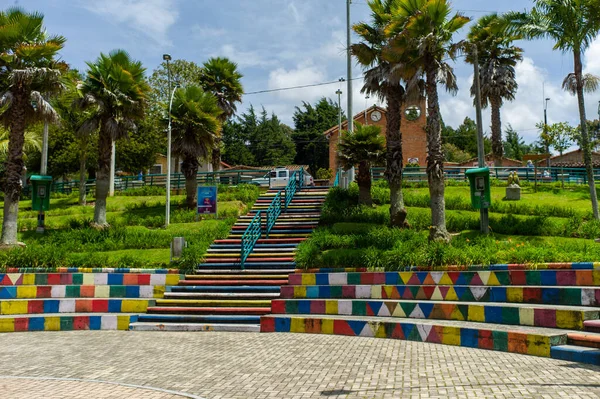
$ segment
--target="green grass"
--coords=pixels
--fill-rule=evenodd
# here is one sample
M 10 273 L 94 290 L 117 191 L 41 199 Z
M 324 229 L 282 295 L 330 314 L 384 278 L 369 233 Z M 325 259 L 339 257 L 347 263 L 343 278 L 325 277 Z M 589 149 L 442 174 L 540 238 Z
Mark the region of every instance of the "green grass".
M 26 243 L 27 247 L 0 252 L 0 270 L 10 267 L 38 267 L 43 268 L 70 267 L 137 267 L 141 268 L 178 267 L 185 271 L 191 269 L 199 262 L 214 239 L 225 238 L 239 215 L 246 213 L 248 208 L 258 197 L 261 190 L 254 186 L 223 187 L 219 186 L 218 219 L 213 216 L 205 216 L 198 220 L 195 210 L 185 209 L 183 195 L 172 196 L 171 223 L 167 229 L 163 228 L 165 220 L 165 197 L 160 195 L 116 196 L 107 199 L 107 219 L 112 227 L 102 230 L 90 228 L 94 210 L 93 205 L 79 206 L 76 194 L 51 200 L 51 208 L 46 214 L 46 234 L 36 234 L 37 212 L 31 210 L 31 201 L 20 201 L 18 240 Z M 169 249 L 172 238 L 182 236 L 189 244 L 180 263 L 169 264 Z M 146 190 L 146 194 L 155 194 L 156 190 Z

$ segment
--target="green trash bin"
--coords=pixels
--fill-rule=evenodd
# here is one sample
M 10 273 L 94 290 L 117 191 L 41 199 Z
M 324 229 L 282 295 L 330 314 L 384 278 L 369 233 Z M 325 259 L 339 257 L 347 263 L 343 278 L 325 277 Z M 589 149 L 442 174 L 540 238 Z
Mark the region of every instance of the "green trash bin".
M 489 168 L 476 168 L 467 170 L 465 174 L 466 174 L 470 182 L 470 186 L 472 206 L 476 209 L 485 209 L 490 207 L 491 203 L 490 180 L 490 175 Z
M 30 179 L 32 187 L 32 209 L 43 212 L 49 210 L 50 200 L 50 192 L 52 180 L 51 176 L 32 175 Z

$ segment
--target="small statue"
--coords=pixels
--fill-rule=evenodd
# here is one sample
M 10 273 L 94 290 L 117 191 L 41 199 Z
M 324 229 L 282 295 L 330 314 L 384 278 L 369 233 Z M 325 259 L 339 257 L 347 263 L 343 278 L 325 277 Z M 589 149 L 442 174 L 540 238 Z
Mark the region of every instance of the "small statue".
M 512 186 L 510 187 L 517 186 L 518 188 L 519 184 L 519 179 L 518 175 L 516 171 L 512 171 L 514 172 L 510 172 L 508 176 L 508 186 Z
M 520 193 L 521 189 L 519 185 L 519 178 L 517 173 L 518 172 L 514 171 L 509 173 L 508 178 L 508 186 L 506 189 L 506 200 L 520 200 Z

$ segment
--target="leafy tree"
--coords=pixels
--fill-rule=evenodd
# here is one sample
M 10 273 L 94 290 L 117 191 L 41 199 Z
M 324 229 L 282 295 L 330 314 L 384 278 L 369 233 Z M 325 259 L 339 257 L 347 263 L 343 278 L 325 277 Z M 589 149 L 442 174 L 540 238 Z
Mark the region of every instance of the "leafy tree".
M 600 31 L 600 3 L 596 0 L 535 0 L 533 8 L 528 12 L 512 12 L 507 15 L 515 28 L 528 39 L 550 39 L 555 42 L 554 49 L 572 53 L 574 62 L 574 72 L 569 74 L 563 82 L 563 88 L 577 96 L 579 109 L 581 138 L 580 142 L 587 174 L 594 218 L 600 221 L 597 193 L 595 187 L 590 141 L 587 126 L 585 107 L 584 92 L 596 90 L 598 83 L 597 78 L 589 74 L 583 75 L 582 56 Z
M 165 109 L 159 104 L 168 104 L 170 99 L 169 84 L 169 70 L 171 75 L 171 90 L 175 89 L 175 83 L 179 84 L 182 88 L 192 85 L 198 85 L 200 78 L 202 68 L 192 61 L 180 60 L 169 61 L 169 67 L 167 70 L 167 62 L 163 61 L 152 73 L 149 79 L 149 83 L 152 89 L 149 97 L 151 109 L 157 112 L 162 113 Z
M 150 89 L 144 77 L 145 69 L 140 62 L 130 58 L 129 54 L 122 50 L 114 50 L 107 55 L 102 53 L 96 61 L 87 63 L 89 69 L 86 78 L 80 86 L 82 98 L 78 102 L 79 106 L 90 111 L 90 116 L 83 124 L 81 130 L 91 132 L 99 130 L 98 151 L 98 166 L 96 184 L 96 196 L 94 218 L 94 223 L 101 227 L 108 226 L 106 219 L 106 200 L 109 190 L 110 166 L 112 151 L 112 142 L 118 139 L 127 137 L 128 132 L 136 128 L 135 123 L 143 118 L 145 105 Z
M 327 130 L 333 126 L 337 125 L 339 121 L 339 110 L 338 105 L 329 99 L 323 97 L 314 105 L 303 101 L 302 107 L 296 107 L 293 117 L 295 131 L 292 136 L 296 146 L 296 153 L 295 164 L 309 165 L 310 172 L 314 175 L 318 169 L 325 168 L 329 168 L 329 144 L 327 138 L 322 134 Z M 342 118 L 345 119 L 345 115 L 342 112 Z
M 150 117 L 139 122 L 137 129 L 129 133 L 129 138 L 116 142 L 116 164 L 119 169 L 133 173 L 144 172 L 151 168 L 156 162 L 157 154 L 162 153 L 167 146 L 167 139 L 161 124 L 158 120 Z
M 61 176 L 65 178 L 70 175 L 80 172 L 81 162 L 81 147 L 76 132 L 65 127 L 66 126 L 62 124 L 57 126 L 50 126 L 49 130 L 48 149 L 48 173 L 53 176 Z M 98 133 L 96 132 L 91 134 L 85 153 L 85 173 L 89 174 L 89 178 L 93 178 L 96 172 L 98 151 L 97 149 L 98 139 Z
M 353 132 L 342 131 L 342 139 L 339 145 L 339 156 L 343 167 L 348 169 L 358 164 L 357 183 L 359 187 L 359 203 L 370 206 L 372 205 L 371 188 L 371 175 L 370 171 L 372 166 L 383 164 L 385 157 L 385 141 L 381 133 L 380 127 L 375 125 L 362 125 L 357 122 Z
M 206 92 L 210 92 L 214 95 L 221 110 L 220 121 L 223 124 L 234 115 L 237 109 L 237 103 L 241 102 L 243 91 L 241 80 L 243 76 L 237 69 L 237 64 L 226 58 L 217 57 L 210 59 L 204 63 L 199 79 L 199 84 Z M 212 152 L 212 166 L 215 171 L 220 169 L 221 153 L 220 137 L 218 137 Z
M 575 137 L 578 137 L 579 129 L 572 127 L 566 122 L 562 122 L 549 125 L 546 125 L 542 123 L 537 124 L 537 126 L 542 132 L 540 136 L 540 142 L 544 144 L 546 148 L 551 147 L 562 155 L 564 151 L 571 146 Z
M 502 166 L 503 147 L 502 142 L 502 132 L 500 110 L 505 99 L 510 101 L 514 100 L 518 85 L 516 79 L 515 67 L 518 61 L 522 60 L 522 49 L 513 45 L 513 41 L 519 40 L 521 36 L 507 31 L 508 21 L 496 14 L 490 14 L 479 19 L 476 24 L 472 26 L 467 38 L 474 45 L 478 52 L 479 63 L 481 103 L 485 109 L 489 105 L 491 109 L 491 124 L 492 152 L 496 166 Z M 473 46 L 468 46 L 467 62 L 474 63 Z M 474 82 L 471 88 L 471 95 L 475 97 L 476 86 Z
M 66 64 L 58 62 L 55 58 L 67 39 L 61 36 L 49 36 L 43 25 L 43 15 L 39 13 L 28 13 L 18 8 L 10 8 L 5 11 L 0 11 L 0 123 L 9 130 L 8 152 L 5 167 L 4 192 L 4 211 L 0 241 L 2 245 L 14 245 L 17 241 L 17 220 L 22 183 L 21 178 L 24 164 L 23 151 L 27 127 L 41 121 L 55 122 L 59 117 L 51 106 L 42 96 L 55 94 L 63 88 L 60 80 L 61 74 L 66 68 Z
M 249 146 L 250 141 L 253 136 L 253 131 L 249 131 L 246 124 L 233 120 L 231 120 L 223 125 L 222 138 L 222 143 L 224 148 L 222 152 L 222 157 L 223 161 L 231 165 L 242 165 L 255 166 L 255 161 L 254 156 Z
M 23 157 L 24 160 L 28 158 L 28 154 L 41 151 L 42 147 L 42 141 L 41 132 L 37 129 L 31 129 L 24 132 Z M 4 127 L 0 126 L 0 162 L 2 163 L 6 162 L 9 150 L 9 138 L 10 134 L 9 130 L 5 129 Z
M 390 23 L 395 16 L 401 17 L 399 25 L 403 25 L 406 19 L 398 2 L 394 0 L 372 0 L 368 2 L 371 11 L 372 22 L 355 24 L 353 28 L 360 38 L 360 43 L 351 46 L 351 52 L 362 66 L 364 70 L 364 84 L 360 92 L 373 96 L 377 96 L 386 101 L 387 110 L 386 127 L 386 154 L 387 158 L 385 175 L 390 187 L 390 221 L 392 226 L 403 227 L 407 226 L 406 218 L 407 212 L 404 203 L 402 189 L 403 157 L 402 152 L 401 109 L 409 94 L 418 96 L 419 68 L 414 68 L 409 57 L 414 56 L 414 47 L 406 46 L 406 41 L 399 37 L 396 30 L 388 30 Z M 413 82 L 405 88 L 402 83 L 406 81 Z
M 442 146 L 446 162 L 451 162 L 462 163 L 467 161 L 473 157 L 468 153 L 462 150 L 455 145 L 450 143 L 444 143 Z
M 417 50 L 412 62 L 423 70 L 426 78 L 425 90 L 427 95 L 427 122 L 426 133 L 428 146 L 427 169 L 429 187 L 431 202 L 432 224 L 430 231 L 430 240 L 450 241 L 450 236 L 446 228 L 444 190 L 444 173 L 443 169 L 444 155 L 442 149 L 441 124 L 438 90 L 438 83 L 442 84 L 449 91 L 454 94 L 457 90 L 456 78 L 450 65 L 445 62 L 446 58 L 454 56 L 452 36 L 471 20 L 458 13 L 452 15 L 449 0 L 397 0 L 397 12 L 393 13 L 391 22 L 386 29 L 390 32 L 394 32 L 397 37 L 394 42 L 401 53 L 403 48 Z
M 531 145 L 526 145 L 523 139 L 518 132 L 514 130 L 510 124 L 505 131 L 506 139 L 503 144 L 506 157 L 517 160 L 522 160 L 524 155 L 532 152 Z
M 216 139 L 220 135 L 221 125 L 219 118 L 222 112 L 217 103 L 217 99 L 210 93 L 205 92 L 197 86 L 189 86 L 185 89 L 181 88 L 176 90 L 172 109 L 173 153 L 182 158 L 182 171 L 186 180 L 186 204 L 189 209 L 194 209 L 196 205 L 197 185 L 197 175 L 199 167 L 199 159 L 208 159 L 216 143 Z

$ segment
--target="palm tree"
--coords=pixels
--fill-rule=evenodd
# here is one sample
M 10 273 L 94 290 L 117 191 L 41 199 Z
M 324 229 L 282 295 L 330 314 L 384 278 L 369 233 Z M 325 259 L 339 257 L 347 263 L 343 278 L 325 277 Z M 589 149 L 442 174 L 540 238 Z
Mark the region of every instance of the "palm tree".
M 35 130 L 27 130 L 24 134 L 23 155 L 23 159 L 26 160 L 27 158 L 27 154 L 31 152 L 37 152 L 41 151 L 42 147 L 42 138 L 39 131 Z M 0 159 L 3 163 L 6 160 L 9 152 L 10 131 L 0 126 Z
M 75 71 L 70 71 L 65 78 L 67 89 L 63 94 L 52 101 L 53 106 L 61 118 L 61 124 L 64 129 L 74 133 L 76 138 L 79 149 L 80 168 L 79 173 L 79 205 L 86 205 L 86 179 L 88 148 L 93 136 L 98 131 L 90 129 L 85 123 L 93 116 L 93 112 L 89 110 L 81 111 L 76 105 L 77 101 L 80 100 L 79 93 L 77 86 L 80 81 L 81 77 L 79 73 Z
M 476 24 L 472 26 L 467 37 L 469 42 L 476 46 L 478 52 L 480 75 L 480 89 L 482 106 L 486 109 L 489 103 L 491 110 L 491 126 L 492 152 L 496 166 L 502 166 L 503 148 L 500 110 L 504 100 L 510 101 L 514 100 L 518 85 L 516 79 L 515 67 L 518 61 L 522 60 L 522 49 L 513 45 L 513 41 L 521 39 L 520 35 L 507 31 L 508 21 L 496 14 L 490 14 L 479 19 Z M 474 63 L 474 58 L 470 46 L 467 46 L 467 62 Z M 471 88 L 471 95 L 475 97 L 475 82 Z
M 426 133 L 428 149 L 427 164 L 428 183 L 431 201 L 432 225 L 430 229 L 430 240 L 449 241 L 450 237 L 447 231 L 445 222 L 444 177 L 443 165 L 444 159 L 441 136 L 441 119 L 437 84 L 442 83 L 451 94 L 457 91 L 456 78 L 452 69 L 445 61 L 446 57 L 453 58 L 455 45 L 451 43 L 453 35 L 471 20 L 458 13 L 453 15 L 448 0 L 399 0 L 394 3 L 391 21 L 386 28 L 387 35 L 395 36 L 393 45 L 399 53 L 412 49 L 418 51 L 411 61 L 423 69 L 426 79 L 427 109 L 427 120 Z
M 372 166 L 380 165 L 385 159 L 385 141 L 381 133 L 380 127 L 375 125 L 362 125 L 357 123 L 353 132 L 343 131 L 338 154 L 343 167 L 348 169 L 358 164 L 357 182 L 359 187 L 359 203 L 370 206 L 372 205 L 371 188 L 371 184 L 372 180 L 370 171 Z
M 62 49 L 66 39 L 61 36 L 49 36 L 43 25 L 43 15 L 39 13 L 28 13 L 18 8 L 10 8 L 0 12 L 0 123 L 10 131 L 5 175 L 4 194 L 5 192 L 4 213 L 0 243 L 4 245 L 14 245 L 17 241 L 17 229 L 18 203 L 22 188 L 21 179 L 23 168 L 23 150 L 27 126 L 42 121 L 55 122 L 59 117 L 42 95 L 51 95 L 58 92 L 63 88 L 60 79 L 62 71 L 66 69 L 66 65 L 55 60 L 57 53 Z
M 386 169 L 385 173 L 390 189 L 390 218 L 391 226 L 402 227 L 408 226 L 406 219 L 407 213 L 404 203 L 402 188 L 403 158 L 402 150 L 401 109 L 407 97 L 406 91 L 402 83 L 403 79 L 414 81 L 414 76 L 418 76 L 417 71 L 401 58 L 405 53 L 397 53 L 389 48 L 389 39 L 383 30 L 390 21 L 394 0 L 372 0 L 367 3 L 371 9 L 371 24 L 365 23 L 360 23 L 353 26 L 353 30 L 359 35 L 361 42 L 351 46 L 351 51 L 365 70 L 364 77 L 364 84 L 360 92 L 373 96 L 377 96 L 386 102 L 387 109 L 386 120 Z
M 200 77 L 199 82 L 204 91 L 211 93 L 217 98 L 218 105 L 222 111 L 220 118 L 222 125 L 237 111 L 237 103 L 241 102 L 243 91 L 241 80 L 243 76 L 237 69 L 237 64 L 226 58 L 217 57 L 211 58 L 203 64 L 203 68 Z M 212 164 L 214 172 L 220 169 L 221 154 L 220 147 L 220 137 L 218 137 L 212 152 Z
M 97 171 L 94 222 L 99 228 L 108 226 L 106 219 L 106 199 L 109 191 L 110 165 L 113 141 L 127 136 L 127 132 L 135 128 L 135 122 L 143 117 L 146 100 L 150 89 L 144 77 L 145 69 L 139 61 L 132 60 L 125 50 L 114 50 L 107 55 L 102 53 L 95 62 L 87 62 L 88 69 L 86 78 L 79 86 L 81 97 L 76 103 L 80 107 L 90 112 L 89 118 L 84 122 L 79 130 L 80 133 L 99 131 L 98 151 L 98 167 Z
M 563 83 L 563 87 L 572 93 L 577 95 L 580 119 L 581 143 L 588 180 L 594 218 L 600 220 L 597 195 L 595 186 L 590 143 L 585 108 L 584 91 L 595 90 L 598 84 L 596 78 L 590 75 L 584 75 L 582 71 L 582 56 L 600 31 L 600 3 L 595 0 L 535 0 L 533 8 L 528 12 L 511 12 L 507 16 L 519 33 L 530 39 L 550 39 L 555 42 L 554 49 L 566 52 L 572 52 L 574 61 L 574 72 L 569 74 Z
M 196 204 L 197 180 L 197 174 L 199 166 L 199 158 L 207 159 L 214 148 L 220 135 L 221 127 L 220 117 L 222 113 L 215 97 L 210 93 L 205 92 L 197 86 L 189 86 L 185 88 L 176 89 L 172 110 L 173 153 L 182 158 L 182 171 L 186 180 L 186 203 L 189 209 L 193 209 Z

